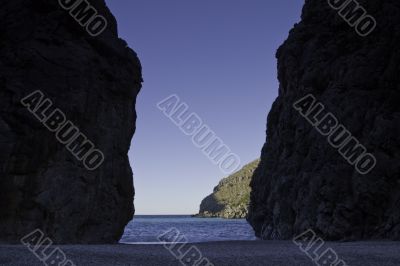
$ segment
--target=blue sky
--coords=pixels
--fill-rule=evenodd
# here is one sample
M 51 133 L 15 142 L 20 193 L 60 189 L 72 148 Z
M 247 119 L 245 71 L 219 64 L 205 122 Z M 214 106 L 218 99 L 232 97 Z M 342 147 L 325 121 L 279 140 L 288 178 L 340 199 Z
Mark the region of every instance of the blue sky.
M 259 157 L 265 138 L 266 118 L 272 104 L 277 96 L 278 88 L 275 53 L 280 44 L 287 38 L 289 31 L 300 19 L 302 0 L 282 0 L 278 1 L 258 0 L 204 0 L 200 1 L 174 0 L 167 1 L 161 0 L 107 0 L 106 2 L 118 21 L 120 37 L 126 40 L 131 48 L 136 51 L 142 63 L 144 80 L 143 87 L 137 101 L 138 118 L 136 131 L 129 154 L 133 170 L 136 193 L 135 206 L 137 214 L 192 214 L 197 212 L 202 199 L 209 194 L 225 174 L 192 144 L 190 137 L 183 134 L 157 107 L 157 103 L 172 94 L 178 95 L 182 101 L 188 104 L 190 111 L 198 114 L 201 118 L 245 164 Z

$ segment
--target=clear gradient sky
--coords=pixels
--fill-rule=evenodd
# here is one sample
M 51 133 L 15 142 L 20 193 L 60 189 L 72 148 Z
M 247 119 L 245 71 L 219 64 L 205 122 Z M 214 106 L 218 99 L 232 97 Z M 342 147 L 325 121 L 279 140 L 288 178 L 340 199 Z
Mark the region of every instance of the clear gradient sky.
M 204 0 L 200 1 L 184 0 L 107 0 L 106 2 L 118 21 L 119 35 L 128 42 L 129 46 L 136 51 L 142 63 L 144 80 L 143 87 L 137 101 L 137 128 L 129 154 L 134 174 L 136 214 L 192 214 L 197 213 L 201 200 L 210 193 L 224 175 L 201 151 L 193 145 L 189 137 L 183 134 L 156 106 L 158 102 L 172 94 L 176 94 L 189 105 L 189 110 L 197 113 L 224 142 L 240 157 L 243 164 L 258 158 L 265 139 L 266 117 L 277 94 L 278 88 L 275 53 L 280 44 L 287 38 L 289 30 L 299 21 L 304 0 Z

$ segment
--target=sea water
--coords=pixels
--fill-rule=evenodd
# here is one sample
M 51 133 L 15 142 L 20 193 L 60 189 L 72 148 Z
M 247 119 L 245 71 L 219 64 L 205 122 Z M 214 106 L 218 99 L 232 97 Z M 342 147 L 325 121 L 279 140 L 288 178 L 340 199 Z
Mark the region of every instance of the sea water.
M 199 218 L 188 216 L 146 216 L 142 216 L 138 215 L 126 226 L 124 234 L 120 241 L 120 243 L 132 244 L 159 243 L 158 236 L 173 228 L 178 230 L 180 234 L 185 236 L 188 242 L 193 243 L 198 242 L 221 241 L 248 240 L 255 240 L 256 238 L 253 230 L 246 220 L 242 219 Z

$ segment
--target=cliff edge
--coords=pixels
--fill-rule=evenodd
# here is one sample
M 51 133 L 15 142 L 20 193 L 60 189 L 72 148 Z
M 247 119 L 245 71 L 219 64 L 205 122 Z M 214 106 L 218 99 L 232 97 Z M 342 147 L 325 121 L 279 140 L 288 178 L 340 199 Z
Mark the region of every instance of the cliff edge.
M 0 242 L 19 242 L 22 237 L 38 229 L 56 243 L 116 243 L 134 214 L 133 201 L 134 193 L 131 167 L 127 155 L 135 129 L 135 102 L 142 83 L 140 63 L 136 55 L 118 35 L 116 22 L 103 0 L 91 0 L 89 7 L 87 1 L 1 0 L 0 24 L 0 158 Z
M 262 151 L 261 162 L 254 175 L 251 184 L 252 190 L 248 221 L 262 239 L 289 239 L 310 229 L 326 240 L 400 239 L 400 133 L 400 113 L 398 102 L 400 98 L 400 54 L 398 48 L 400 44 L 400 2 L 395 0 L 373 1 L 332 1 L 306 0 L 303 9 L 301 22 L 291 30 L 288 38 L 277 52 L 278 65 L 279 93 L 268 116 L 266 142 Z M 368 35 L 362 36 L 359 31 L 369 29 L 360 16 L 366 12 L 376 20 L 376 28 Z M 337 120 L 331 119 L 330 123 L 343 125 L 348 131 L 338 131 L 331 125 L 327 125 L 323 118 L 329 111 Z M 376 165 L 362 171 L 372 160 L 366 162 L 365 151 L 376 158 Z M 308 96 L 308 100 L 315 98 L 314 103 L 298 102 Z

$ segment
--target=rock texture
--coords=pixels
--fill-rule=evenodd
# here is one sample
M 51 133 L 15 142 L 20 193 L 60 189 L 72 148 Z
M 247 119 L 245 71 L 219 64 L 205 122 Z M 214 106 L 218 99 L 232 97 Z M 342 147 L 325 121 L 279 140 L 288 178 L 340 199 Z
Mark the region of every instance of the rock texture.
M 357 1 L 377 20 L 377 29 L 367 37 L 361 37 L 323 0 L 306 0 L 302 15 L 302 21 L 292 29 L 287 40 L 278 50 L 279 96 L 274 103 L 267 122 L 267 140 L 262 151 L 262 158 L 251 182 L 252 194 L 248 220 L 255 230 L 257 235 L 265 239 L 288 239 L 311 228 L 326 240 L 387 238 L 400 240 L 400 110 L 398 102 L 400 98 L 400 54 L 398 48 L 400 44 L 400 2 L 396 0 L 372 1 Z M 368 175 L 361 175 L 328 144 L 327 138 L 322 136 L 292 107 L 293 103 L 310 92 L 324 104 L 377 159 L 377 166 Z
M 230 219 L 235 218 L 246 218 L 248 212 L 248 208 L 250 197 L 250 181 L 255 169 L 259 163 L 259 159 L 250 163 L 237 172 L 221 180 L 218 185 L 214 189 L 212 194 L 211 194 L 202 200 L 198 217 L 218 217 Z
M 127 155 L 135 128 L 135 99 L 141 87 L 141 66 L 136 54 L 128 48 L 126 42 L 118 38 L 116 21 L 106 6 L 104 0 L 89 1 L 108 22 L 107 30 L 97 37 L 91 37 L 56 1 L 40 0 L 1 0 L 0 19 L 0 140 L 0 241 L 19 242 L 20 238 L 38 227 L 56 243 L 112 243 L 118 241 L 126 225 L 133 215 L 133 188 L 132 173 Z M 89 171 L 56 140 L 54 133 L 50 132 L 20 103 L 21 99 L 35 90 L 42 90 L 66 115 L 105 155 L 105 161 L 97 170 Z

